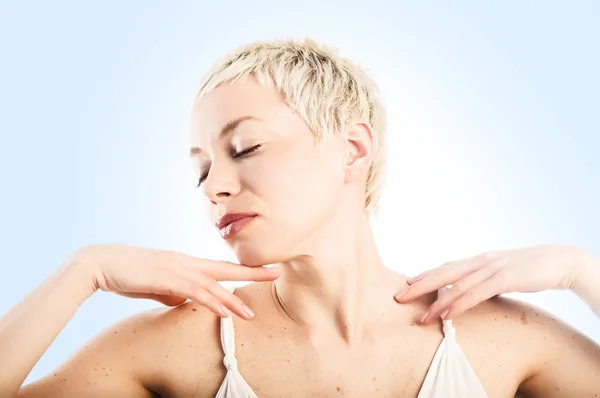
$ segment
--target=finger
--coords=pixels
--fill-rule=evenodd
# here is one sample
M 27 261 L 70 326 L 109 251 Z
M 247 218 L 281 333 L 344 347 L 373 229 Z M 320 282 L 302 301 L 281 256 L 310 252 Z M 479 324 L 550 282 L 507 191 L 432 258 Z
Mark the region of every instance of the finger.
M 410 285 L 414 284 L 422 280 L 432 274 L 440 271 L 452 266 L 459 261 L 453 261 L 451 262 L 447 262 L 443 264 L 440 266 L 427 270 L 416 276 L 408 279 L 407 282 Z
M 494 274 L 494 270 L 484 267 L 466 276 L 454 284 L 439 297 L 428 309 L 421 319 L 422 324 L 426 324 L 433 320 L 437 319 L 445 311 L 456 301 L 466 293 L 479 284 L 487 280 Z
M 223 261 L 214 261 L 210 260 L 210 265 L 203 270 L 214 279 L 218 281 L 257 281 L 255 282 L 271 281 L 277 279 L 281 274 L 281 269 L 278 267 L 272 267 L 268 268 L 263 266 L 254 267 Z M 205 267 L 206 261 L 208 260 L 198 259 L 203 261 Z
M 431 269 L 421 273 L 414 277 L 407 279 L 406 283 L 407 282 L 410 286 L 411 285 L 419 281 L 428 276 L 436 270 L 438 268 L 434 268 L 432 269 Z
M 492 277 L 468 291 L 449 307 L 448 313 L 444 315 L 444 319 L 450 319 L 472 308 L 478 304 L 502 293 L 498 289 L 499 284 L 494 276 Z
M 158 294 L 152 293 L 134 293 L 116 292 L 116 294 L 126 297 L 138 299 L 150 299 L 161 303 L 168 306 L 177 306 L 187 301 L 187 298 L 178 296 Z
M 482 264 L 487 262 L 492 255 L 492 253 L 484 253 L 479 255 L 454 261 L 447 262 L 440 266 L 426 271 L 411 278 L 407 279 L 407 283 L 410 285 L 415 283 L 430 275 L 438 270 L 457 265 L 473 262 L 477 262 Z
M 479 263 L 471 259 L 448 263 L 447 263 L 435 269 L 428 275 L 417 282 L 413 283 L 405 294 L 397 298 L 397 301 L 402 303 L 410 301 L 448 285 L 451 285 L 463 278 L 477 268 Z
M 189 289 L 191 292 L 187 296 L 193 301 L 207 308 L 216 314 L 216 315 L 224 318 L 230 316 L 227 310 L 220 301 L 207 291 L 205 289 L 201 288 L 194 287 Z
M 180 272 L 171 273 L 170 272 L 163 275 L 154 285 L 153 289 L 149 293 L 158 295 L 167 296 L 185 297 L 210 310 L 220 317 L 228 317 L 230 314 L 220 301 L 207 291 L 204 287 L 207 283 L 203 282 L 210 279 L 206 276 L 201 274 L 188 271 L 186 272 L 184 266 L 176 270 Z
M 445 263 L 440 266 L 427 270 L 421 273 L 414 277 L 408 279 L 407 282 L 410 285 L 416 283 L 434 273 L 452 266 L 457 263 L 463 261 L 471 260 L 473 258 L 469 258 L 467 259 L 455 261 L 450 261 Z
M 242 300 L 220 284 L 207 273 L 198 272 L 194 269 L 188 268 L 182 268 L 177 271 L 177 276 L 187 283 L 191 282 L 193 286 L 201 287 L 212 295 L 224 306 L 241 317 L 248 320 L 254 318 L 254 312 L 243 303 Z
M 227 308 L 241 317 L 245 319 L 249 320 L 253 318 L 255 314 L 251 309 L 246 306 L 242 300 L 220 284 L 215 281 L 209 281 L 206 285 L 205 289 L 214 296 Z
M 165 305 L 168 306 L 173 307 L 178 306 L 186 302 L 188 298 L 176 296 L 162 295 L 156 295 L 153 297 L 148 297 L 151 299 L 160 302 Z

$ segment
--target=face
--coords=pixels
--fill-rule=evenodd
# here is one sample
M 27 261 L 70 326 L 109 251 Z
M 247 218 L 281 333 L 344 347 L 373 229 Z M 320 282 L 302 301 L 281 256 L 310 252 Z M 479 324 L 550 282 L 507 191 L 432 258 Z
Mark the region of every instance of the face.
M 235 253 L 240 263 L 250 266 L 258 266 L 286 261 L 306 253 L 318 233 L 320 226 L 326 223 L 344 194 L 345 184 L 345 162 L 347 146 L 342 138 L 335 137 L 327 141 L 321 149 L 316 146 L 314 135 L 302 119 L 283 103 L 276 89 L 261 85 L 252 78 L 246 78 L 235 83 L 222 85 L 206 95 L 194 105 L 191 123 L 191 145 L 194 149 L 193 162 L 203 190 L 210 219 L 214 222 L 225 213 L 247 213 L 256 214 L 235 233 L 224 237 Z

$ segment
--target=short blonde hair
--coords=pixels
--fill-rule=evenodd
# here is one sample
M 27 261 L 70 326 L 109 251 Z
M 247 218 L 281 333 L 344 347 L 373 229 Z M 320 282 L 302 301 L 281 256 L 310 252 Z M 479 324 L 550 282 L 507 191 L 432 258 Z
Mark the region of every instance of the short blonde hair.
M 298 114 L 312 131 L 319 143 L 336 133 L 343 130 L 349 123 L 360 119 L 368 121 L 374 133 L 373 162 L 368 173 L 365 192 L 365 208 L 370 215 L 377 214 L 380 193 L 383 187 L 386 155 L 386 120 L 385 109 L 376 84 L 362 68 L 345 58 L 340 57 L 336 49 L 318 44 L 310 38 L 301 40 L 285 39 L 253 42 L 242 46 L 227 54 L 214 65 L 202 79 L 196 102 L 208 92 L 225 83 L 232 83 L 245 76 L 254 76 L 261 84 L 274 86 L 279 92 L 287 106 Z

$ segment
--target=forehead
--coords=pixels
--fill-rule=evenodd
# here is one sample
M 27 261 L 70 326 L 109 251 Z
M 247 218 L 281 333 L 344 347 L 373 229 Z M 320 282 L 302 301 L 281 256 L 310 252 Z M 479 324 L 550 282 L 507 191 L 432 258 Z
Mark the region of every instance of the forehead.
M 283 117 L 282 108 L 289 110 L 284 104 L 275 88 L 262 85 L 250 78 L 244 78 L 232 84 L 224 84 L 211 91 L 195 102 L 192 111 L 190 126 L 191 130 L 191 146 L 202 147 L 206 146 L 208 141 L 218 138 L 219 134 L 227 124 L 241 117 L 249 116 L 257 120 L 271 120 Z M 251 121 L 245 123 L 255 123 Z

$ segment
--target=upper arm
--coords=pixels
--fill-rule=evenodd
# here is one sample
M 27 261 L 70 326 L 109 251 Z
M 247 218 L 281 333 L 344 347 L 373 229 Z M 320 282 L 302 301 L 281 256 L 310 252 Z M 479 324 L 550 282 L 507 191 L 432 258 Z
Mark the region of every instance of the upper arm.
M 148 361 L 152 346 L 149 342 L 149 319 L 153 310 L 144 313 L 133 315 L 104 330 L 78 350 L 54 371 L 44 377 L 21 388 L 17 394 L 17 398 L 88 397 L 152 397 L 153 393 L 144 387 L 144 375 L 151 372 L 152 361 Z
M 535 356 L 535 366 L 530 372 L 530 376 L 522 382 L 519 390 L 531 397 L 542 397 L 546 398 L 561 397 L 587 397 L 600 396 L 600 346 L 579 331 L 542 310 L 530 307 L 528 311 L 535 315 L 535 322 L 529 327 L 525 333 L 530 334 L 528 340 L 535 343 L 529 345 L 532 351 L 528 354 Z

